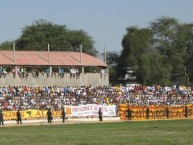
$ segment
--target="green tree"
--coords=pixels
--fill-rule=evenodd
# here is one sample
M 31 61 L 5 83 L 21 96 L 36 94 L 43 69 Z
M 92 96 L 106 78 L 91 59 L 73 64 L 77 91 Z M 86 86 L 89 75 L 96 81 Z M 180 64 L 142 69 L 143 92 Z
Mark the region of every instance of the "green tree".
M 140 58 L 142 54 L 149 51 L 150 50 L 152 38 L 153 34 L 151 30 L 146 28 L 140 29 L 136 27 L 131 27 L 127 28 L 127 33 L 123 38 L 122 43 L 123 49 L 119 58 L 118 70 L 118 75 L 122 77 L 126 74 L 127 68 L 130 67 L 135 71 L 137 71 L 138 68 L 139 70 L 139 64 Z
M 80 45 L 84 46 L 83 47 L 83 52 L 87 52 L 87 53 L 92 55 L 96 55 L 98 52 L 94 47 L 94 40 L 93 42 L 92 37 L 89 36 L 85 31 L 81 30 L 72 30 L 68 32 L 68 35 L 67 40 L 70 46 L 73 51 L 79 51 Z
M 186 72 L 184 72 L 187 78 L 187 81 L 192 81 L 193 79 L 193 67 L 192 69 L 193 63 L 193 23 L 189 23 L 191 24 L 184 24 L 180 25 L 179 29 L 177 30 L 179 30 L 179 34 L 177 35 L 177 39 L 176 41 L 178 42 L 176 46 L 176 47 L 180 47 L 183 48 L 184 60 L 185 64 L 184 65 L 184 71 Z
M 149 28 L 143 28 L 131 27 L 127 28 L 127 33 L 123 38 L 122 43 L 123 49 L 119 58 L 118 69 L 118 76 L 123 77 L 127 72 L 127 68 L 131 68 L 135 73 L 138 82 L 151 85 L 155 83 L 164 85 L 168 84 L 172 81 L 177 81 L 184 84 L 185 83 L 184 79 L 186 76 L 186 82 L 192 81 L 193 77 L 193 25 L 192 23 L 188 24 L 181 23 L 174 18 L 170 17 L 161 17 L 150 23 L 151 24 Z
M 116 81 L 117 71 L 116 71 L 119 58 L 119 54 L 117 52 L 111 51 L 113 52 L 107 52 L 106 57 L 106 61 L 109 67 L 109 77 L 111 82 L 109 83 L 114 83 L 112 82 Z
M 173 75 L 175 76 L 183 75 L 184 73 L 184 59 L 185 55 L 184 46 L 184 40 L 179 38 L 182 37 L 182 31 L 180 30 L 182 27 L 180 23 L 174 18 L 168 17 L 162 17 L 155 20 L 155 21 L 151 23 L 151 27 L 154 34 L 154 47 L 158 49 L 163 57 L 166 64 L 170 65 L 172 69 L 171 70 Z
M 72 30 L 68 29 L 65 25 L 52 24 L 54 23 L 50 22 L 41 19 L 34 22 L 33 22 L 31 26 L 27 26 L 23 29 L 22 34 L 16 41 L 17 50 L 47 50 L 47 44 L 50 44 L 50 50 L 53 51 L 66 51 L 64 50 L 72 51 L 76 50 L 75 51 L 79 49 L 81 44 L 83 47 L 83 52 L 86 52 L 92 55 L 96 55 L 97 53 L 96 49 L 94 47 L 94 42 L 90 36 L 85 32 L 82 30 Z
M 0 50 L 13 50 L 13 43 L 15 42 L 11 41 L 6 41 L 0 44 Z
M 139 68 L 141 68 L 137 70 L 137 77 L 140 82 L 141 83 L 147 85 L 157 84 L 166 85 L 170 84 L 171 70 L 170 65 L 165 64 L 164 61 L 163 56 L 159 54 L 159 53 L 154 50 L 151 50 L 153 51 L 148 53 L 142 54 L 142 55 L 140 59 Z

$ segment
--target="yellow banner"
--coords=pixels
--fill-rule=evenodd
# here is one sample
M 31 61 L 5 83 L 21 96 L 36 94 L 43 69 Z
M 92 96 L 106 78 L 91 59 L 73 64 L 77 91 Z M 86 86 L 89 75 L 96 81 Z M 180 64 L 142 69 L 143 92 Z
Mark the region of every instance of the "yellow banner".
M 23 119 L 31 119 L 42 118 L 46 118 L 47 116 L 47 110 L 26 110 L 24 111 L 20 111 L 22 118 Z M 3 111 L 4 119 L 5 120 L 16 120 L 16 115 L 17 111 Z M 61 117 L 61 111 L 53 111 L 52 114 L 54 118 L 57 117 Z
M 148 106 L 149 110 L 149 118 L 153 119 L 160 118 L 193 118 L 193 105 L 187 105 L 187 109 L 185 109 L 185 106 L 157 106 L 151 105 L 152 106 Z M 131 111 L 132 109 L 132 119 L 146 119 L 147 117 L 147 111 L 146 113 L 147 106 L 128 106 L 125 104 L 120 104 L 119 109 L 120 107 L 120 111 L 119 114 L 121 118 L 121 120 L 126 120 L 127 118 L 128 113 L 127 111 L 129 107 Z M 166 107 L 168 108 L 168 117 L 167 114 Z

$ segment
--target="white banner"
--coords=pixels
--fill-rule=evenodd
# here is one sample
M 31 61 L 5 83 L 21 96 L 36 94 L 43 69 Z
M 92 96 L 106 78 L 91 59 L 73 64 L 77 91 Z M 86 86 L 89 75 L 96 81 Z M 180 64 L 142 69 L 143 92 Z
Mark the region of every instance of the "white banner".
M 100 107 L 101 109 L 104 117 L 105 116 L 116 116 L 116 107 L 115 105 L 109 106 L 105 106 L 93 104 L 87 104 L 89 105 L 75 106 L 65 106 L 66 115 L 69 116 L 97 116 L 98 118 L 98 113 Z

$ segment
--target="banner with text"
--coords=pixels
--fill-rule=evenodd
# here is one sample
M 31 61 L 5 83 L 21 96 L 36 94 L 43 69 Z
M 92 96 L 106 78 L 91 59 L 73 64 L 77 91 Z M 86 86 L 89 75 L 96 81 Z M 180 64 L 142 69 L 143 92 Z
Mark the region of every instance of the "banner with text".
M 99 107 L 100 109 L 101 107 L 102 113 L 103 111 L 103 116 L 116 116 L 116 106 L 114 105 L 110 106 L 106 106 L 91 104 L 87 104 L 89 105 L 75 106 L 65 106 L 66 114 L 68 116 L 98 116 Z
M 67 118 L 68 117 L 78 117 L 83 116 L 81 117 L 92 116 L 97 116 L 98 118 L 98 112 L 100 107 L 103 113 L 103 116 L 116 116 L 116 107 L 115 105 L 111 106 L 103 106 L 99 105 L 89 104 L 90 105 L 76 106 L 65 106 L 65 110 Z M 24 111 L 20 111 L 22 118 L 23 119 L 31 119 L 46 118 L 47 116 L 47 110 L 22 110 Z M 16 120 L 16 111 L 3 111 L 4 120 Z M 59 111 L 52 111 L 53 118 L 61 117 L 61 110 Z

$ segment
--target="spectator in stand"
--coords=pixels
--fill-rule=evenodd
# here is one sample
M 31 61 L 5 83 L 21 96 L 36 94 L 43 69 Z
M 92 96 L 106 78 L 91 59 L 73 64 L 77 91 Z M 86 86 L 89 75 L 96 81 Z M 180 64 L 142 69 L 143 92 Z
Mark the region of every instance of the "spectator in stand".
M 3 67 L 0 67 L 0 77 L 2 77 L 3 73 Z
M 76 76 L 76 69 L 75 68 L 71 68 L 70 71 L 70 78 L 75 78 Z
M 47 77 L 50 77 L 50 68 L 46 68 L 45 72 L 46 72 Z
M 105 69 L 101 69 L 100 75 L 101 79 L 103 76 L 105 79 L 106 74 L 105 76 Z
M 3 76 L 6 77 L 7 72 L 7 68 L 5 67 L 3 67 Z
M 46 110 L 53 105 L 54 109 L 60 110 L 62 105 L 77 105 L 90 104 L 111 105 L 115 104 L 117 105 L 121 103 L 126 103 L 130 105 L 140 106 L 149 105 L 178 105 L 193 104 L 193 96 L 190 88 L 186 88 L 179 85 L 179 95 L 177 92 L 175 87 L 171 86 L 161 87 L 163 86 L 138 86 L 140 87 L 135 86 L 127 85 L 129 86 L 124 86 L 116 87 L 108 86 L 102 87 L 96 86 L 51 86 L 39 87 L 17 86 L 4 86 L 0 87 L 0 102 L 2 110 L 16 110 L 39 109 Z

